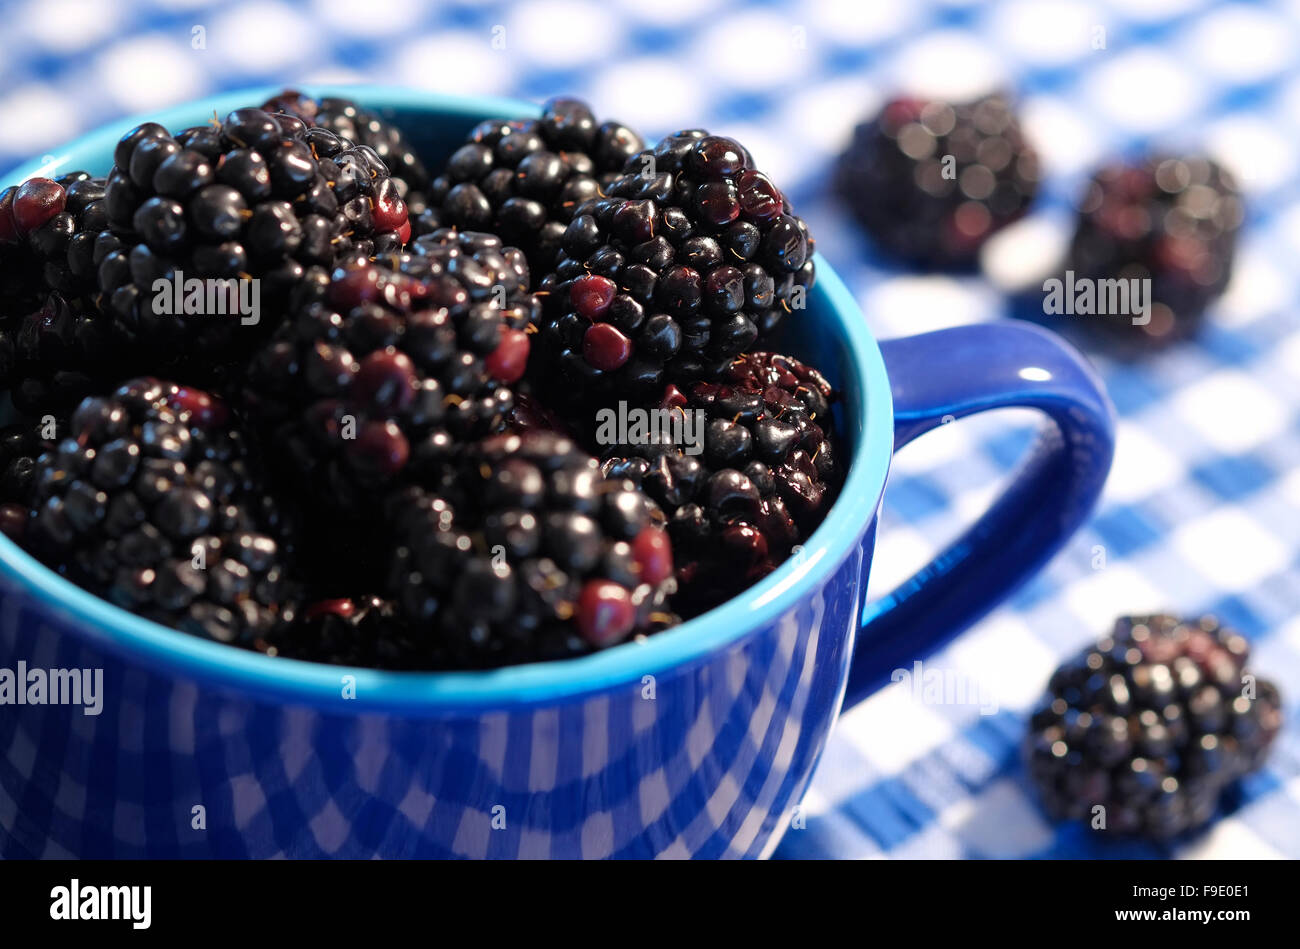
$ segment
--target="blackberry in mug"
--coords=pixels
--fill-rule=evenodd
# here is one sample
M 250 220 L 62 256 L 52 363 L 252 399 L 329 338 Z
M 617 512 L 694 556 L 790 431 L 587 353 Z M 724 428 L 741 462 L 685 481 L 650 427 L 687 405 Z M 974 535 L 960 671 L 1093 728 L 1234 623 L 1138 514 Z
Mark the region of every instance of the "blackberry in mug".
M 186 633 L 226 643 L 255 647 L 293 616 L 295 607 L 292 524 L 269 494 L 253 450 L 223 404 L 205 393 L 149 377 L 130 381 L 108 395 L 86 398 L 74 412 L 63 437 L 36 459 L 32 479 L 32 512 L 23 537 L 32 552 L 61 574 L 119 606 Z
M 0 192 L 0 303 L 7 309 L 20 309 L 36 297 L 41 289 L 37 276 L 40 268 L 38 252 L 33 245 L 32 236 L 46 227 L 51 220 L 65 213 L 66 191 L 62 185 L 48 178 L 32 178 L 19 185 L 11 186 Z
M 0 387 L 7 386 L 15 409 L 35 420 L 51 413 L 65 416 L 86 395 L 117 380 L 129 358 L 112 330 L 111 321 L 90 301 L 80 298 L 68 299 L 55 290 L 43 295 L 31 310 L 11 315 L 0 330 Z
M 432 489 L 412 487 L 398 492 L 388 504 L 388 518 L 396 539 L 391 564 L 390 589 L 431 663 L 449 662 L 456 666 L 487 667 L 575 656 L 665 628 L 678 622 L 667 606 L 673 587 L 672 553 L 659 509 L 628 481 L 603 478 L 596 460 L 568 439 L 551 432 L 538 430 L 494 436 L 463 450 Z
M 442 174 L 434 179 L 428 195 L 429 208 L 415 220 L 415 234 L 450 226 L 499 234 L 508 244 L 523 249 L 533 270 L 540 275 L 553 269 L 563 236 L 577 206 L 601 193 L 645 143 L 636 132 L 616 121 L 600 122 L 585 103 L 571 97 L 549 100 L 539 119 L 487 120 L 474 128 L 465 143 L 452 154 Z
M 312 267 L 331 267 L 345 255 L 396 249 L 410 234 L 407 209 L 388 170 L 374 150 L 286 114 L 240 108 L 221 121 L 172 134 L 157 123 L 146 123 L 129 132 L 118 144 L 103 199 L 109 225 L 95 245 L 99 287 L 123 334 L 161 359 L 170 355 L 207 365 L 245 355 L 255 342 L 276 328 L 274 316 Z M 177 277 L 231 280 L 258 279 L 262 307 L 272 316 L 259 325 L 248 326 L 237 320 L 159 312 L 154 305 L 154 282 Z
M 690 616 L 716 606 L 766 576 L 789 556 L 793 547 L 805 541 L 830 508 L 843 475 L 832 442 L 830 424 L 831 385 L 814 369 L 784 355 L 759 352 L 736 359 L 719 383 L 700 382 L 683 392 L 670 386 L 659 406 L 675 412 L 697 414 L 703 424 L 698 454 L 691 454 L 691 446 L 668 444 L 618 445 L 607 450 L 601 468 L 610 477 L 630 479 L 665 511 L 677 565 L 678 592 L 673 605 Z
M 624 173 L 599 196 L 580 205 L 565 233 L 557 267 L 539 286 L 547 296 L 548 313 L 540 335 L 547 366 L 596 391 L 649 394 L 666 384 L 714 377 L 779 323 L 785 313 L 802 305 L 802 295 L 814 282 L 813 240 L 775 183 L 755 167 L 750 155 L 738 142 L 697 129 L 674 134 L 631 159 Z
M 400 128 L 380 115 L 347 98 L 335 97 L 313 98 L 292 89 L 285 90 L 263 104 L 262 109 L 273 113 L 282 112 L 294 116 L 309 125 L 325 128 L 356 145 L 370 147 L 388 169 L 393 178 L 401 183 L 403 199 L 413 192 L 420 193 L 427 191 L 430 181 L 425 165 Z
M 51 425 L 20 423 L 12 424 L 0 429 L 0 532 L 21 544 L 29 521 L 34 498 L 38 456 L 53 447 L 53 439 L 43 437 L 47 432 L 57 436 L 59 424 L 54 418 Z
M 88 391 L 86 382 L 107 364 L 122 356 L 111 344 L 109 319 L 102 317 L 90 296 L 95 292 L 94 242 L 107 223 L 103 202 L 104 182 L 84 172 L 75 172 L 53 179 L 35 178 L 0 193 L 0 388 L 14 387 L 13 398 L 20 411 L 33 413 L 43 406 L 66 410 Z
M 418 653 L 409 629 L 394 603 L 381 597 L 367 596 L 319 600 L 304 607 L 296 621 L 282 626 L 265 646 L 269 654 L 290 658 L 341 665 L 391 669 L 406 668 L 418 661 Z
M 530 346 L 526 328 L 537 304 L 528 291 L 528 272 L 521 255 L 492 236 L 448 230 L 420 239 L 414 252 L 349 262 L 329 276 L 319 272 L 298 288 L 289 320 L 253 355 L 239 401 L 267 439 L 288 477 L 309 476 L 313 499 L 330 512 L 369 519 L 385 489 L 438 468 L 457 444 L 502 430 L 514 400 L 510 386 L 524 374 Z
M 0 298 L 7 306 L 32 293 L 39 295 L 52 290 L 71 298 L 93 293 L 97 287 L 93 251 L 96 238 L 107 226 L 107 216 L 103 201 L 106 179 L 94 178 L 85 171 L 77 171 L 52 179 L 36 178 L 0 193 Z

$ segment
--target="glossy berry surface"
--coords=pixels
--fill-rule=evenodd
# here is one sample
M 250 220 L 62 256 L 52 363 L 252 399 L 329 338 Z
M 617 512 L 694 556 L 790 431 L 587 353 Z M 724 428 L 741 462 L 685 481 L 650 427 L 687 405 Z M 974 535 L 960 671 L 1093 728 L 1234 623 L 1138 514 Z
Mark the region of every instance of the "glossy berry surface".
M 92 389 L 95 382 L 106 381 L 123 356 L 111 333 L 111 320 L 103 316 L 92 297 L 95 287 L 94 242 L 107 223 L 103 203 L 103 181 L 83 172 L 73 172 L 54 179 L 35 179 L 0 195 L 0 232 L 4 232 L 5 207 L 34 200 L 41 213 L 29 208 L 22 214 L 24 228 L 9 227 L 9 240 L 0 239 L 0 389 L 8 389 L 19 412 L 42 415 L 42 408 L 64 413 Z
M 58 292 L 48 292 L 28 310 L 19 310 L 0 320 L 0 387 L 7 387 L 15 407 L 19 412 L 34 418 L 54 413 L 65 415 L 84 397 L 113 379 L 129 361 L 112 330 L 111 321 L 90 302 L 80 298 L 68 299 Z
M 280 658 L 396 670 L 479 669 L 578 656 L 654 634 L 743 590 L 789 556 L 831 506 L 840 478 L 830 438 L 830 388 L 815 370 L 754 346 L 787 313 L 797 313 L 814 278 L 813 241 L 782 192 L 736 141 L 700 131 L 682 131 L 649 150 L 638 134 L 572 98 L 551 100 L 537 118 L 481 122 L 431 173 L 413 147 L 430 136 L 352 102 L 289 91 L 180 132 L 146 121 L 119 139 L 107 177 L 55 173 L 0 191 L 0 385 L 13 407 L 0 434 L 0 530 L 54 570 L 111 603 L 182 632 Z M 703 417 L 701 455 L 662 446 L 595 444 L 589 421 L 612 398 Z
M 1248 642 L 1210 617 L 1194 622 L 1160 615 L 1119 618 L 1111 634 L 1063 665 L 1052 675 L 1045 698 L 1032 716 L 1024 747 L 1026 767 L 1048 813 L 1054 817 L 1094 822 L 1103 814 L 1105 831 L 1165 840 L 1204 826 L 1217 812 L 1222 796 L 1235 781 L 1261 766 L 1282 723 L 1281 699 L 1274 685 L 1247 674 Z
M 670 386 L 656 407 L 683 420 L 695 420 L 697 443 L 645 442 L 635 445 L 615 445 L 605 450 L 602 468 L 610 477 L 630 478 L 667 514 L 679 589 L 673 605 L 688 616 L 715 606 L 770 573 L 789 556 L 793 547 L 805 541 L 832 504 L 842 476 L 830 432 L 831 387 L 817 371 L 783 355 L 759 352 L 737 359 L 720 383 L 701 382 L 683 392 Z
M 402 183 L 403 198 L 411 192 L 425 192 L 429 184 L 429 176 L 424 163 L 399 127 L 391 121 L 349 99 L 338 97 L 313 98 L 294 90 L 285 90 L 261 106 L 269 112 L 282 112 L 296 117 L 308 125 L 326 129 L 357 145 L 371 148 L 388 169 L 393 178 Z
M 565 233 L 556 267 L 539 285 L 547 301 L 547 317 L 540 334 L 545 370 L 603 393 L 618 391 L 645 398 L 664 385 L 714 378 L 789 313 L 799 311 L 815 277 L 813 240 L 773 180 L 755 168 L 747 150 L 731 139 L 693 130 L 678 133 L 634 156 L 603 194 L 579 204 Z
M 391 591 L 430 664 L 478 667 L 563 658 L 610 646 L 636 635 L 657 631 L 678 621 L 666 608 L 673 585 L 671 563 L 659 509 L 628 482 L 604 479 L 595 460 L 558 433 L 535 431 L 495 436 L 466 449 L 435 489 L 407 488 L 389 503 L 388 516 L 396 537 L 390 579 Z
M 321 599 L 307 604 L 293 622 L 285 624 L 266 642 L 264 651 L 277 656 L 308 661 L 370 668 L 397 669 L 409 668 L 417 655 L 409 628 L 393 603 L 378 595 Z
M 332 268 L 342 257 L 397 248 L 408 234 L 406 209 L 386 166 L 374 149 L 288 115 L 249 108 L 233 111 L 223 121 L 173 134 L 152 122 L 136 128 L 119 142 L 103 198 L 110 228 L 98 239 L 95 254 L 99 289 L 122 334 L 138 346 L 179 362 L 236 362 L 276 327 L 291 293 L 314 267 Z M 253 298 L 198 297 L 197 313 L 168 300 L 155 289 L 156 280 L 174 281 L 178 273 L 188 280 L 230 280 L 238 290 L 256 278 L 258 313 L 250 312 Z
M 76 303 L 96 290 L 96 274 L 93 253 L 95 239 L 108 224 L 103 202 L 104 180 L 92 178 L 88 173 L 77 171 L 49 179 L 34 179 L 0 193 L 0 335 L 12 330 L 13 316 L 36 309 L 51 290 Z
M 1237 237 L 1244 215 L 1243 199 L 1233 176 L 1217 163 L 1202 157 L 1152 156 L 1135 165 L 1108 165 L 1095 173 L 1084 192 L 1066 266 L 1079 280 L 1150 280 L 1150 318 L 1143 324 L 1130 313 L 1087 317 L 1084 325 L 1115 331 L 1131 338 L 1157 342 L 1189 336 L 1199 327 L 1206 308 L 1223 292 L 1231 275 Z
M 488 120 L 475 127 L 466 140 L 451 156 L 442 174 L 434 179 L 428 195 L 429 209 L 415 221 L 415 234 L 445 226 L 494 232 L 509 244 L 521 248 L 538 277 L 553 269 L 563 236 L 578 206 L 597 195 L 644 145 L 638 133 L 615 121 L 600 122 L 584 102 L 562 97 L 547 102 L 540 119 Z
M 247 440 L 218 401 L 174 384 L 143 378 L 126 383 L 109 395 L 89 397 L 77 407 L 57 441 L 36 459 L 32 480 L 32 509 L 24 539 L 30 550 L 63 575 L 121 607 L 184 632 L 225 643 L 255 646 L 291 617 L 295 608 L 292 541 L 288 523 L 269 494 Z
M 54 419 L 51 426 L 17 423 L 0 428 L 0 531 L 16 542 L 22 543 L 29 520 L 34 498 L 38 456 L 53 447 L 53 441 L 46 434 L 57 437 L 58 423 Z
M 858 126 L 836 169 L 835 189 L 853 215 L 885 252 L 924 267 L 961 269 L 973 265 L 984 242 L 999 229 L 1023 216 L 1038 191 L 1040 174 L 1037 156 L 1021 131 L 1008 100 L 996 94 L 966 104 L 906 98 L 889 101 L 876 116 Z
M 392 485 L 437 472 L 455 443 L 502 431 L 514 400 L 510 384 L 521 376 L 528 358 L 529 338 L 524 332 L 538 304 L 528 291 L 528 269 L 519 252 L 503 246 L 498 237 L 447 230 L 423 236 L 410 251 L 348 264 L 299 288 L 291 318 L 253 357 L 239 402 L 266 437 L 285 472 L 309 472 L 314 497 L 329 510 L 365 518 Z

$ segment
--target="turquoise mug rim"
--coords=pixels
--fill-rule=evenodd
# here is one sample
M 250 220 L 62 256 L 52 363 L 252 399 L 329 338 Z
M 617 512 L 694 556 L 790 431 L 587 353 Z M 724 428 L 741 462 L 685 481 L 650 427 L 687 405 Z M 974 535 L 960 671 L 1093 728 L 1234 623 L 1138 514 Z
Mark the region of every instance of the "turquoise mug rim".
M 470 708 L 496 708 L 555 703 L 694 664 L 771 623 L 826 580 L 853 553 L 878 510 L 893 453 L 893 404 L 882 354 L 854 298 L 832 267 L 819 255 L 810 305 L 825 309 L 846 347 L 843 384 L 845 415 L 853 445 L 846 482 L 836 502 L 801 551 L 758 584 L 719 607 L 663 633 L 578 658 L 467 672 L 399 672 L 320 664 L 269 656 L 193 637 L 132 614 L 74 585 L 0 534 L 0 565 L 10 586 L 16 582 L 45 604 L 77 621 L 76 627 L 89 641 L 150 669 L 252 694 L 253 698 L 289 700 L 340 711 L 341 684 L 346 676 L 355 696 L 342 706 L 351 712 L 394 711 L 415 714 Z M 48 160 L 27 162 L 0 177 L 0 190 L 40 173 L 51 174 L 109 159 L 120 136 L 139 123 L 153 120 L 175 130 L 271 97 L 282 85 L 232 91 L 107 124 L 49 153 Z M 537 114 L 538 105 L 510 98 L 458 96 L 401 87 L 305 84 L 309 94 L 349 96 L 370 109 L 425 112 L 476 120 Z

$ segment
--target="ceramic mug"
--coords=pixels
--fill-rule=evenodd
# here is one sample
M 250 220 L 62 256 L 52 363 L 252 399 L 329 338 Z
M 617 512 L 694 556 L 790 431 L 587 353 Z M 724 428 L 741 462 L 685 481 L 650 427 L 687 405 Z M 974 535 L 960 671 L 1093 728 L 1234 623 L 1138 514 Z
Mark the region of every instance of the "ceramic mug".
M 958 634 L 1042 566 L 1088 515 L 1103 485 L 1113 452 L 1113 413 L 1098 379 L 1081 357 L 1048 332 L 1022 323 L 968 326 L 878 344 L 840 279 L 821 258 L 806 310 L 789 316 L 773 345 L 820 366 L 842 395 L 835 415 L 848 477 L 838 501 L 799 553 L 743 595 L 670 631 L 581 658 L 480 672 L 396 673 L 270 658 L 169 630 L 101 601 L 45 568 L 0 536 L 0 668 L 103 670 L 98 715 L 83 705 L 0 705 L 0 856 L 114 857 L 701 857 L 766 856 L 776 847 L 811 777 L 837 713 Z M 963 537 L 890 596 L 864 604 L 878 515 L 894 450 L 942 423 L 1004 406 L 1038 408 L 1049 421 L 1013 484 Z M 401 122 L 425 154 L 446 155 L 479 119 L 537 114 L 528 103 L 368 87 L 332 89 Z M 115 142 L 136 121 L 121 121 L 55 152 L 53 167 L 30 165 L 7 175 L 0 188 L 39 173 L 107 172 Z M 147 117 L 177 130 L 268 98 L 270 89 L 223 94 Z

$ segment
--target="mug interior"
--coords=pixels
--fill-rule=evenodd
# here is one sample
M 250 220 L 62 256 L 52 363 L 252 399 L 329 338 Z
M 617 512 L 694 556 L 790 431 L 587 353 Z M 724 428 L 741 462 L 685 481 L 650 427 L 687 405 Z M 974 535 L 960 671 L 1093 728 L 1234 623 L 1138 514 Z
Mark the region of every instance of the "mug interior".
M 881 354 L 851 293 L 822 257 L 816 257 L 817 279 L 802 314 L 788 316 L 766 346 L 815 364 L 841 394 L 835 408 L 835 424 L 848 476 L 837 500 L 797 558 L 791 558 L 761 582 L 708 613 L 639 642 L 625 643 L 587 656 L 483 671 L 451 672 L 395 672 L 326 665 L 264 655 L 186 635 L 120 609 L 64 579 L 0 534 L 0 571 L 5 589 L 36 599 L 96 644 L 153 669 L 270 698 L 337 710 L 341 676 L 355 676 L 354 710 L 400 710 L 407 714 L 468 707 L 505 707 L 573 698 L 696 661 L 774 620 L 827 578 L 856 547 L 879 505 L 892 453 L 893 427 L 890 388 Z M 396 121 L 431 166 L 445 159 L 479 120 L 537 115 L 539 106 L 507 98 L 448 96 L 403 87 L 305 86 L 309 94 L 345 96 Z M 111 169 L 113 149 L 121 135 L 142 121 L 158 121 L 173 131 L 208 121 L 232 110 L 264 101 L 283 87 L 269 87 L 228 93 L 113 123 L 51 152 L 53 161 L 27 163 L 0 178 L 0 189 L 37 175 L 52 176 L 80 168 L 100 176 Z

